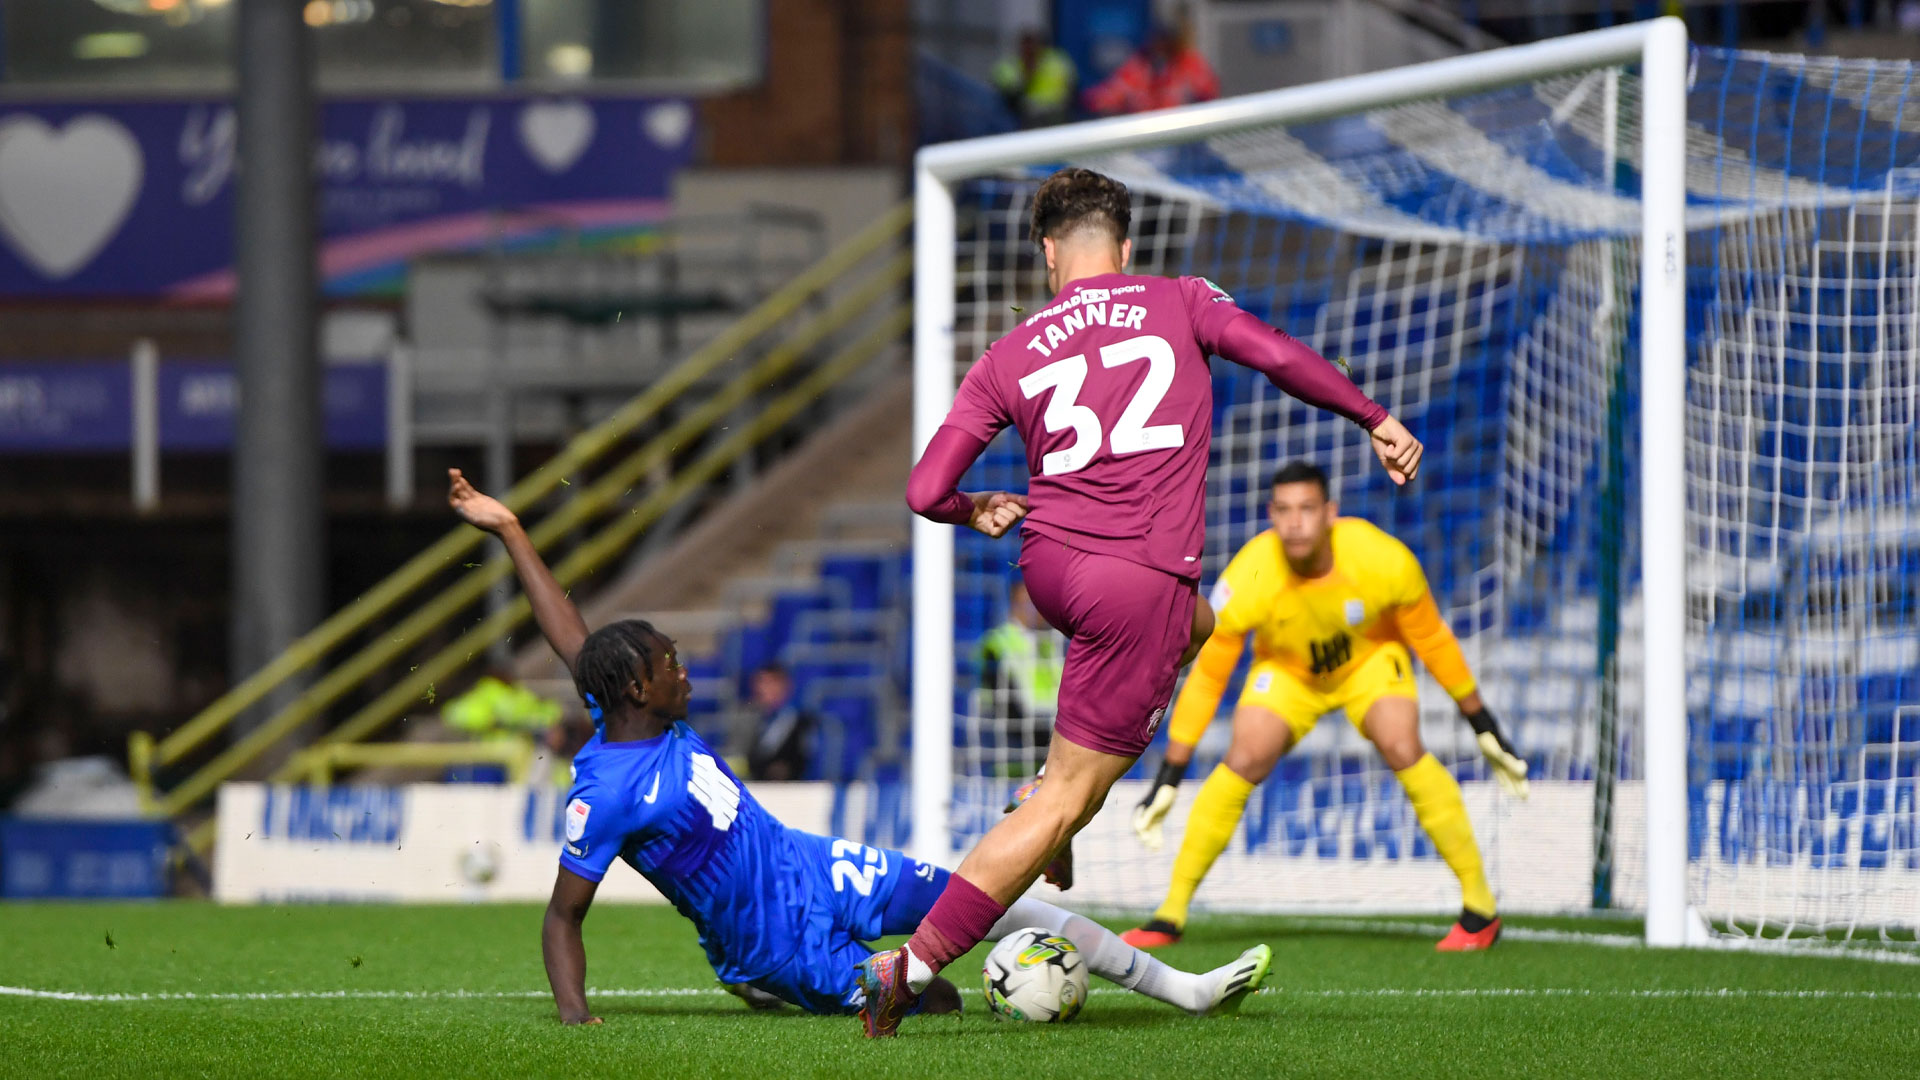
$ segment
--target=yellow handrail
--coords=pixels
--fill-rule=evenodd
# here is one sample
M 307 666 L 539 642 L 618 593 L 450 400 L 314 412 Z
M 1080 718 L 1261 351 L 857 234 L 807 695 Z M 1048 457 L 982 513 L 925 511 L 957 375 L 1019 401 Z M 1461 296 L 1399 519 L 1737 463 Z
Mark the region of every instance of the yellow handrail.
M 498 764 L 507 767 L 509 783 L 524 782 L 536 755 L 532 738 L 522 735 L 506 739 L 466 742 L 333 743 L 314 746 L 302 751 L 288 762 L 288 771 L 314 785 L 331 785 L 336 769 L 376 767 L 421 768 L 473 764 Z
M 904 252 L 881 267 L 867 282 L 849 291 L 791 339 L 771 351 L 747 371 L 573 497 L 528 532 L 534 547 L 544 550 L 592 516 L 608 508 L 707 429 L 787 371 L 828 334 L 856 318 L 905 280 L 911 270 L 911 255 Z M 470 605 L 512 570 L 510 560 L 496 556 L 424 603 L 402 621 L 334 667 L 298 697 L 171 790 L 156 805 L 159 814 L 172 817 L 198 802 L 224 781 Z
M 554 568 L 555 579 L 566 588 L 626 552 L 639 534 L 679 501 L 716 476 L 748 450 L 795 417 L 800 410 L 864 365 L 911 326 L 912 311 L 901 307 L 771 402 L 755 419 L 707 451 L 625 514 L 616 516 Z M 489 614 L 317 742 L 307 753 L 363 739 L 398 717 L 437 681 L 449 677 L 499 638 L 514 631 L 532 612 L 523 594 L 507 606 Z M 204 854 L 216 833 L 211 820 L 188 833 L 187 845 Z M 276 782 L 295 779 L 312 769 L 295 758 L 271 775 Z
M 653 386 L 568 443 L 556 456 L 514 485 L 502 499 L 515 510 L 525 509 L 558 487 L 567 475 L 595 460 L 703 378 L 796 312 L 807 300 L 893 240 L 912 222 L 911 206 L 903 202 L 769 296 L 761 305 L 681 362 Z M 301 672 L 480 543 L 484 534 L 459 526 L 308 633 L 163 739 L 137 738 L 131 748 L 131 765 L 140 766 L 135 778 L 145 792 L 153 768 L 174 762 L 196 749 L 289 678 Z

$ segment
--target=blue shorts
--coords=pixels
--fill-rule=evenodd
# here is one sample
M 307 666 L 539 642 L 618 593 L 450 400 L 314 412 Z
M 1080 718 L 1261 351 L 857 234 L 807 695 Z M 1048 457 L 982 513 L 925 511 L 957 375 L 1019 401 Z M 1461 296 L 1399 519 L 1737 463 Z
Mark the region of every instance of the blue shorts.
M 812 896 L 805 922 L 790 958 L 776 971 L 751 983 L 813 1013 L 853 1013 L 863 1004 L 854 971 L 873 952 L 868 943 L 879 937 L 913 932 L 945 888 L 949 875 L 948 870 L 909 858 L 899 850 L 871 848 L 851 841 L 808 835 L 803 842 L 812 848 L 804 869 Z

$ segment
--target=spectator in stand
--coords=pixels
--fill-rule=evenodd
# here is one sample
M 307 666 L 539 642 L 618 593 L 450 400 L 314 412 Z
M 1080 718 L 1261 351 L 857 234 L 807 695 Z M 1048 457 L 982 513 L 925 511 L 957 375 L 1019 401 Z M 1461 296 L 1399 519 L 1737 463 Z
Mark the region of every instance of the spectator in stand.
M 752 680 L 751 695 L 759 720 L 748 754 L 748 779 L 756 781 L 789 781 L 803 779 L 813 758 L 815 738 L 819 727 L 819 719 L 794 703 L 794 688 L 791 676 L 780 664 L 770 663 L 756 671 Z
M 1065 122 L 1072 103 L 1077 74 L 1074 64 L 1065 52 L 1051 45 L 1039 31 L 1030 29 L 1021 34 L 1017 55 L 1004 58 L 995 66 L 993 84 L 1023 128 L 1040 127 Z
M 982 638 L 980 645 L 981 716 L 998 721 L 1007 749 L 1044 748 L 1049 744 L 1064 664 L 1065 641 L 1036 611 L 1024 582 L 1016 580 L 1010 587 L 1007 618 Z M 1024 760 L 1009 763 L 1015 773 L 1024 775 L 1032 769 Z
M 1157 27 L 1148 42 L 1105 81 L 1089 89 L 1085 95 L 1086 108 L 1099 115 L 1135 113 L 1211 100 L 1219 96 L 1219 80 L 1208 61 L 1192 44 L 1190 32 L 1185 23 Z
M 563 707 L 518 684 L 511 672 L 496 666 L 477 681 L 469 690 L 447 703 L 442 712 L 442 720 L 449 727 L 477 740 L 526 736 L 545 733 L 561 722 Z

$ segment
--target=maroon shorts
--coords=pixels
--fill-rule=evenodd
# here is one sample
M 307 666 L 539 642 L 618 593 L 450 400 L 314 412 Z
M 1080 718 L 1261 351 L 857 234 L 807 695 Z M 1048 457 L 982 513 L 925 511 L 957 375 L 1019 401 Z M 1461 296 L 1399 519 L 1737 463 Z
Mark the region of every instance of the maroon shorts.
M 1039 613 L 1070 639 L 1060 688 L 1055 733 L 1076 745 L 1116 756 L 1136 757 L 1148 746 L 1167 708 L 1176 682 L 1181 655 L 1189 645 L 1197 592 L 1195 583 L 1115 556 L 1089 553 L 1027 530 L 1023 542 L 1021 566 L 1028 591 Z

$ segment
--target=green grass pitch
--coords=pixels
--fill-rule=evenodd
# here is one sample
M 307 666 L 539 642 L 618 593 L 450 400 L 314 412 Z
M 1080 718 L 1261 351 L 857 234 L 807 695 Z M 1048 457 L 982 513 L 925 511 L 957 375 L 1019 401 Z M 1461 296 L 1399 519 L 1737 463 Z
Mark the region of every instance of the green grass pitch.
M 1482 955 L 1437 955 L 1424 929 L 1407 924 L 1248 918 L 1202 921 L 1164 958 L 1188 969 L 1211 966 L 1264 939 L 1277 953 L 1269 991 L 1249 1000 L 1241 1017 L 1198 1020 L 1102 984 L 1079 1019 L 1062 1027 L 993 1021 L 978 992 L 979 953 L 950 969 L 969 994 L 965 1016 L 910 1019 L 896 1042 L 866 1044 L 852 1018 L 754 1013 L 717 990 L 689 926 L 666 908 L 601 906 L 588 919 L 589 986 L 627 992 L 590 996 L 604 1027 L 565 1029 L 555 1021 L 537 948 L 539 909 L 527 906 L 222 908 L 196 904 L 0 906 L 0 987 L 0 1071 L 7 1076 L 347 1076 L 386 1079 L 411 1076 L 914 1077 L 1180 1077 L 1191 1080 L 1244 1076 L 1469 1077 L 1802 1077 L 1914 1075 L 1913 1020 L 1920 1015 L 1920 965 L 1717 952 L 1661 952 L 1579 943 L 1580 933 L 1630 931 L 1625 924 L 1520 920 L 1535 932 Z M 78 992 L 83 1000 L 23 996 L 16 989 Z

